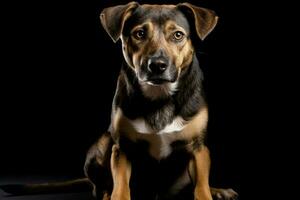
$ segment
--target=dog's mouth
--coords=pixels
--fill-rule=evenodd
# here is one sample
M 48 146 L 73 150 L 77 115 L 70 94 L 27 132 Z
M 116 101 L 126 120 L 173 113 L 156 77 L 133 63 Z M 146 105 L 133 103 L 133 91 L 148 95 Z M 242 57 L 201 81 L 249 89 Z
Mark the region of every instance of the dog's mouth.
M 136 74 L 140 83 L 145 84 L 151 85 L 154 86 L 160 86 L 168 83 L 172 83 L 176 81 L 178 77 L 178 75 L 176 71 L 171 73 L 170 72 L 158 75 L 149 73 L 142 70 L 140 71 L 136 71 Z
M 165 79 L 148 79 L 150 80 L 146 80 L 145 83 L 150 84 L 148 85 L 158 86 L 163 84 L 172 82 L 172 81 Z
M 149 77 L 143 80 L 139 79 L 140 81 L 140 83 L 145 84 L 151 85 L 154 86 L 161 86 L 169 83 L 173 83 L 177 81 L 177 78 L 175 77 L 171 79 L 171 78 L 156 77 L 152 77 L 152 78 Z

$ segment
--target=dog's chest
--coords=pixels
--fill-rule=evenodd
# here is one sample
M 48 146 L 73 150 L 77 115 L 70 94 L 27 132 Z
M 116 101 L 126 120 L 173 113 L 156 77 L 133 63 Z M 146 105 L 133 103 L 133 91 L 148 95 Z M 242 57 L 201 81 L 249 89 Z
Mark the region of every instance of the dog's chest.
M 186 122 L 182 117 L 178 116 L 177 116 L 170 123 L 166 125 L 160 130 L 156 130 L 150 126 L 148 122 L 144 119 L 143 118 L 139 118 L 134 120 L 130 120 L 131 125 L 132 125 L 137 132 L 141 134 L 154 134 L 159 135 L 170 134 L 174 133 L 181 131 L 185 127 L 186 123 Z
M 172 145 L 175 141 L 180 140 L 181 137 L 180 133 L 184 128 L 185 127 L 187 122 L 183 119 L 180 117 L 175 117 L 172 122 L 166 125 L 163 129 L 159 130 L 153 130 L 149 124 L 143 119 L 141 118 L 133 120 L 129 120 L 132 126 L 135 130 L 137 134 L 136 137 L 139 140 L 143 140 L 148 142 L 149 144 L 149 152 L 151 156 L 158 160 L 159 160 L 168 156 L 172 153 Z

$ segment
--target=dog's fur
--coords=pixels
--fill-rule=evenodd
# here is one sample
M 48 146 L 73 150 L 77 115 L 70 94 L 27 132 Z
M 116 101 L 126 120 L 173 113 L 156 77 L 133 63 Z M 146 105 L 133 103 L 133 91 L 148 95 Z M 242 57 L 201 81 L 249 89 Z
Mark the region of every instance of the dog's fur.
M 94 191 L 98 199 L 126 200 L 133 199 L 193 199 L 198 200 L 211 200 L 213 195 L 219 199 L 235 199 L 237 195 L 233 190 L 209 188 L 209 172 L 210 164 L 209 151 L 204 142 L 208 117 L 208 109 L 204 99 L 201 83 L 203 75 L 200 69 L 193 45 L 198 38 L 203 40 L 215 27 L 218 18 L 213 11 L 186 3 L 175 5 L 140 5 L 134 1 L 127 4 L 104 9 L 100 17 L 103 27 L 115 43 L 121 38 L 124 61 L 119 77 L 112 108 L 111 124 L 108 133 L 104 134 L 88 153 L 85 169 L 87 175 L 94 185 Z

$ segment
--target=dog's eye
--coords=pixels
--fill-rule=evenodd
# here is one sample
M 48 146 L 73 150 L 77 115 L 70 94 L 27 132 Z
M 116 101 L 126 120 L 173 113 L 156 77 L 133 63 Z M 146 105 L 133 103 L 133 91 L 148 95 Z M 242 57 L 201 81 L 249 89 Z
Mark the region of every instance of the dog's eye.
M 180 31 L 176 31 L 173 35 L 174 40 L 179 41 L 181 41 L 183 39 L 184 35 L 184 33 Z
M 142 29 L 135 31 L 133 35 L 134 35 L 134 37 L 138 40 L 144 39 L 146 34 L 144 30 Z

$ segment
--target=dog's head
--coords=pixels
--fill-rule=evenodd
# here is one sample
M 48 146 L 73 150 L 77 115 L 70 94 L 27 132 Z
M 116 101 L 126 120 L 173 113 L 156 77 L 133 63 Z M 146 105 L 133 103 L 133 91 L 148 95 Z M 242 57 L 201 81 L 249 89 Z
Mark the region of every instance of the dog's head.
M 135 72 L 138 79 L 141 84 L 146 84 L 154 86 L 159 86 L 168 83 L 175 83 L 178 79 L 183 68 L 188 67 L 192 62 L 194 50 L 191 39 L 194 29 L 196 35 L 202 40 L 210 33 L 217 23 L 217 17 L 214 12 L 208 9 L 197 7 L 188 3 L 183 3 L 176 5 L 140 5 L 134 1 L 125 5 L 123 5 L 107 8 L 102 11 L 100 18 L 103 26 L 115 43 L 121 38 L 124 57 L 127 63 Z M 191 15 L 191 20 L 188 19 Z

